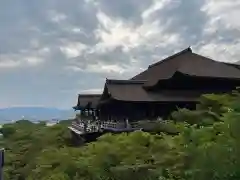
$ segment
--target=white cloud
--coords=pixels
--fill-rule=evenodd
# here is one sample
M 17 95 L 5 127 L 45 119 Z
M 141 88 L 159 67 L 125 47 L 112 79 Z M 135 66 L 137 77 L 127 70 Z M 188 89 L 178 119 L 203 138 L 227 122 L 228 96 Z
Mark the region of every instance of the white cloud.
M 101 50 L 104 52 L 111 50 L 118 46 L 127 46 L 125 45 L 132 46 L 137 45 L 138 37 L 139 37 L 138 32 L 134 32 L 134 29 L 133 29 L 126 24 L 120 20 L 114 19 L 109 18 L 108 16 L 101 12 L 100 11 L 97 15 L 100 25 L 100 27 L 95 31 L 96 37 L 101 39 L 101 43 L 97 44 L 97 49 Z
M 71 65 L 67 66 L 64 68 L 64 69 L 71 72 L 78 72 L 83 71 L 80 67 Z
M 44 61 L 44 60 L 38 57 L 32 57 L 34 56 L 30 57 L 26 57 L 25 60 L 29 65 L 34 66 L 38 65 Z
M 27 54 L 20 55 L 16 54 L 6 55 L 0 55 L 0 68 L 8 69 L 13 68 L 26 67 L 33 66 L 37 66 L 45 61 L 44 60 L 42 57 L 38 56 L 34 56 L 26 53 Z
M 127 69 L 124 68 L 118 65 L 110 65 L 98 63 L 96 64 L 90 64 L 86 66 L 88 67 L 83 68 L 76 66 L 67 66 L 66 68 L 67 70 L 71 70 L 76 72 L 80 72 L 81 70 L 81 72 L 98 73 L 115 73 L 120 74 L 124 73 Z
M 116 73 L 121 74 L 125 72 L 127 70 L 122 67 L 118 65 L 106 65 L 108 64 L 104 65 L 99 63 L 100 64 L 89 65 L 87 69 L 86 70 L 86 71 L 98 73 Z
M 0 68 L 14 68 L 20 65 L 20 62 L 19 61 L 7 60 L 2 60 L 4 61 L 0 61 Z M 1 60 L 1 55 L 0 58 Z
M 239 61 L 240 53 L 240 42 L 239 40 L 237 44 L 220 44 L 212 42 L 202 46 L 198 49 L 198 53 L 203 55 L 206 56 L 211 57 L 211 58 L 219 61 L 235 63 Z
M 76 28 L 76 27 L 72 29 L 72 32 L 77 33 L 82 33 L 83 32 L 80 28 Z
M 59 23 L 67 18 L 67 16 L 65 14 L 59 13 L 55 11 L 53 11 L 53 10 L 49 12 L 48 15 L 51 20 L 52 21 L 56 23 Z
M 50 49 L 48 47 L 44 47 L 40 49 L 39 49 L 38 53 L 39 51 L 39 54 L 46 54 L 50 53 Z
M 73 58 L 81 55 L 83 51 L 87 48 L 87 46 L 81 43 L 75 42 L 69 42 L 71 43 L 67 43 L 66 45 L 60 47 L 60 50 L 65 54 L 67 58 Z
M 103 92 L 103 88 L 98 88 L 94 89 L 85 89 L 80 91 L 79 93 L 86 94 L 101 94 Z
M 230 29 L 235 28 L 239 30 L 240 30 L 240 23 L 239 19 L 240 13 L 239 8 L 240 10 L 240 1 L 238 0 L 208 0 L 206 4 L 203 9 L 209 16 L 209 23 L 206 25 L 208 26 L 207 29 L 208 31 L 213 32 L 218 30 L 218 28 L 223 29 Z
M 240 35 L 240 21 L 237 19 L 240 15 L 240 1 L 230 0 L 208 0 L 202 10 L 208 15 L 208 21 L 206 24 L 205 29 L 203 29 L 204 35 L 203 39 L 196 45 L 199 53 L 210 57 L 219 61 L 230 62 L 239 62 L 240 58 L 240 39 L 239 41 Z
M 96 51 L 104 53 L 113 49 L 121 45 L 127 53 L 131 49 L 136 48 L 142 45 L 149 45 L 153 47 L 153 48 L 162 46 L 166 46 L 171 45 L 176 43 L 180 43 L 180 38 L 178 34 L 169 33 L 163 32 L 161 25 L 159 20 L 151 21 L 145 20 L 141 26 L 135 27 L 128 23 L 124 23 L 122 20 L 112 19 L 105 14 L 100 11 L 97 15 L 99 22 L 101 26 L 97 29 L 95 33 L 97 38 L 100 38 L 101 41 L 96 45 Z M 142 16 L 147 16 L 146 14 Z
M 154 0 L 154 3 L 147 9 L 141 14 L 143 15 L 141 15 L 143 19 L 147 19 L 155 12 L 163 8 L 164 8 L 165 5 L 171 1 L 169 0 Z

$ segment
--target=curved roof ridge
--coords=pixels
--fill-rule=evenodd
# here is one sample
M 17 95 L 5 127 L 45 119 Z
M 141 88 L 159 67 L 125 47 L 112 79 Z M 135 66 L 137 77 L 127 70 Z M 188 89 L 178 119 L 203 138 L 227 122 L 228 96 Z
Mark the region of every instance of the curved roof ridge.
M 83 97 L 90 97 L 101 96 L 101 94 L 84 94 L 80 93 L 79 95 L 78 93 L 78 96 Z
M 190 46 L 189 47 L 179 52 L 167 57 L 168 58 L 166 58 L 151 65 L 150 64 L 148 68 L 150 68 L 160 64 L 161 63 L 166 60 L 168 60 L 180 55 L 185 53 L 188 52 L 192 53 L 192 50 Z
M 144 75 L 145 77 L 147 73 L 148 75 L 148 72 L 152 70 L 152 68 L 158 67 L 160 65 L 164 63 L 167 63 L 169 59 L 170 60 L 174 58 L 178 58 L 177 57 L 185 54 L 186 53 L 192 53 L 192 50 L 190 46 L 189 47 L 179 52 L 174 54 L 174 55 L 168 57 L 155 63 L 151 65 L 149 65 L 148 69 L 145 70 L 136 75 L 129 80 L 142 79 L 144 79 Z
M 145 80 L 124 80 L 110 79 L 106 79 L 106 83 L 109 84 L 143 84 L 147 81 Z

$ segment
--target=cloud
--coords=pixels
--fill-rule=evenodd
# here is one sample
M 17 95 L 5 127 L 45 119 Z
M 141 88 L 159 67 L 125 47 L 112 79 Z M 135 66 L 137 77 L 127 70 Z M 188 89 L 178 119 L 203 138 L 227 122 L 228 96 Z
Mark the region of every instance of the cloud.
M 135 27 L 129 25 L 123 21 L 119 20 L 112 20 L 103 13 L 98 13 L 99 23 L 104 27 L 96 30 L 96 35 L 101 41 L 97 45 L 100 51 L 105 52 L 115 48 L 119 46 L 123 47 L 126 52 L 130 49 L 138 47 L 147 43 L 152 46 L 166 46 L 172 43 L 176 43 L 178 39 L 177 34 L 173 34 L 163 33 L 163 29 L 162 29 L 158 20 L 152 21 L 147 21 L 143 24 L 139 26 Z M 163 35 L 157 38 L 156 38 L 159 34 Z
M 75 42 L 73 43 L 74 42 L 67 44 L 60 47 L 60 49 L 63 53 L 64 54 L 66 55 L 66 58 L 72 58 L 80 56 L 82 53 L 87 47 L 85 44 Z
M 0 68 L 9 68 L 18 66 L 20 63 L 19 61 L 15 62 L 17 61 L 7 60 L 2 60 L 0 63 Z
M 111 1 L 107 0 L 102 0 L 98 1 L 94 1 L 97 5 L 101 11 L 105 12 L 106 15 L 113 18 L 117 19 L 121 19 L 121 20 L 126 22 L 127 23 L 138 25 L 142 23 L 142 20 L 141 16 L 144 11 L 151 6 L 154 1 L 152 0 L 147 0 L 149 1 L 143 0 L 129 0 L 131 1 L 125 0 L 119 1 L 115 0 Z
M 220 61 L 234 62 L 239 61 L 240 53 L 240 22 L 237 18 L 240 14 L 240 1 L 232 0 L 149 0 L 71 0 L 67 1 L 61 0 L 34 0 L 30 1 L 26 0 L 18 1 L 9 0 L 0 2 L 0 79 L 1 87 L 0 91 L 1 107 L 18 105 L 53 106 L 64 108 L 71 108 L 76 102 L 77 93 L 98 92 L 102 89 L 106 78 L 112 78 L 123 79 L 128 78 L 145 69 L 148 65 L 191 45 L 195 51 Z
M 85 89 L 80 91 L 80 93 L 86 94 L 84 93 L 91 94 L 101 94 L 103 92 L 103 88 L 98 88 L 100 89 Z
M 218 1 L 214 0 L 209 0 L 203 7 L 203 11 L 208 16 L 208 20 L 204 29 L 203 30 L 203 38 L 198 42 L 196 46 L 200 53 L 207 55 L 220 61 L 230 62 L 237 63 L 240 59 L 239 46 L 240 48 L 240 22 L 236 19 L 240 14 L 239 10 L 240 8 L 240 1 L 234 1 L 232 0 L 228 1 L 222 0 Z

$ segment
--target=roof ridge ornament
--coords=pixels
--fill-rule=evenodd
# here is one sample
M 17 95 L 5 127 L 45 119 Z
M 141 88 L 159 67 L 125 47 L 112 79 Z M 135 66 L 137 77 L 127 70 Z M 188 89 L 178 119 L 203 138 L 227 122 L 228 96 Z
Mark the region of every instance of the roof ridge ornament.
M 192 52 L 192 49 L 190 45 L 187 49 L 188 51 Z

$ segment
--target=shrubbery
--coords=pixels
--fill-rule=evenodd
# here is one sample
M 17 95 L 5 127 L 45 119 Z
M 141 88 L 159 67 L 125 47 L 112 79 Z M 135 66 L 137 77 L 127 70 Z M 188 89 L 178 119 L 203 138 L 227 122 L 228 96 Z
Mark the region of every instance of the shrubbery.
M 210 179 L 223 180 L 240 179 L 240 134 L 240 97 L 237 93 L 232 95 L 207 95 L 202 98 L 199 104 L 196 111 L 184 109 L 172 113 L 172 119 L 164 123 L 159 123 L 155 128 L 155 133 L 150 134 L 145 132 L 139 131 L 132 133 L 124 133 L 117 135 L 107 134 L 101 137 L 97 141 L 78 148 L 70 146 L 70 134 L 67 128 L 68 121 L 52 127 L 47 127 L 42 124 L 33 124 L 29 122 L 20 122 L 3 126 L 2 132 L 4 136 L 1 143 L 6 149 L 5 180 L 82 180 L 98 180 L 102 179 L 121 180 L 133 180 L 203 180 Z

